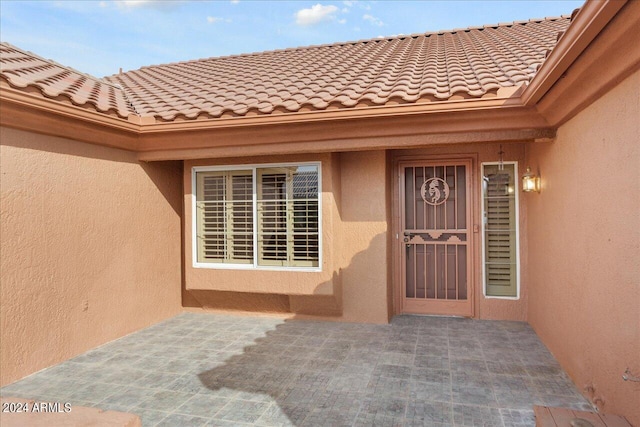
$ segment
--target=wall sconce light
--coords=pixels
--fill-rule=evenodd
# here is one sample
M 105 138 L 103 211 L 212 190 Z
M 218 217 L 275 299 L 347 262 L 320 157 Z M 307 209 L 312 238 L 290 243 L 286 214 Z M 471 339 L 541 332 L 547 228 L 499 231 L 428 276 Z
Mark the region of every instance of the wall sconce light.
M 531 172 L 530 167 L 528 167 L 525 173 L 522 177 L 522 190 L 525 192 L 540 192 L 540 177 L 535 174 L 536 173 Z

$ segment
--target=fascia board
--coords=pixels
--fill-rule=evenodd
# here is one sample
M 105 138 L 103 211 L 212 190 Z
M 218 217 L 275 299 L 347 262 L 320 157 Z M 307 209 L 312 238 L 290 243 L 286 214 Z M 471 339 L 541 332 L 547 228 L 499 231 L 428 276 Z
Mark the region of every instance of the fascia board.
M 3 103 L 10 103 L 21 106 L 25 108 L 31 108 L 71 118 L 73 118 L 121 130 L 138 133 L 141 127 L 136 116 L 132 117 L 128 120 L 95 111 L 95 110 L 65 103 L 52 99 L 20 90 L 15 89 L 7 85 L 3 84 L 0 91 L 0 101 Z
M 597 1 L 587 1 L 576 15 L 568 28 L 542 65 L 530 83 L 524 90 L 521 96 L 521 103 L 528 106 L 535 105 L 551 88 L 562 76 L 563 74 L 627 2 L 627 0 L 609 0 Z

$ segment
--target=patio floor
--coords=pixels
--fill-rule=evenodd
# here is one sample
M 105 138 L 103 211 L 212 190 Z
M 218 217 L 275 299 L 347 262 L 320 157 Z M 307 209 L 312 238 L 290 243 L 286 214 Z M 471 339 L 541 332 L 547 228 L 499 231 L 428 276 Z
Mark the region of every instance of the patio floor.
M 0 389 L 0 394 L 46 401 L 69 402 L 76 405 L 136 413 L 141 416 L 144 426 L 233 426 L 248 425 L 271 426 L 418 426 L 534 426 L 533 405 L 560 406 L 586 410 L 590 407 L 527 323 L 435 317 L 398 316 L 388 325 L 376 325 L 288 320 L 274 318 L 185 313 L 107 344 Z

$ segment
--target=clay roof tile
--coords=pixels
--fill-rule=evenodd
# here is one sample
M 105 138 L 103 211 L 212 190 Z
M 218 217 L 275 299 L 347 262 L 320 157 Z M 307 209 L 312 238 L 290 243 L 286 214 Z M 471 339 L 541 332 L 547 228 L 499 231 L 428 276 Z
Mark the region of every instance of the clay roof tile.
M 67 99 L 75 105 L 88 106 L 102 112 L 113 111 L 124 118 L 133 113 L 150 115 L 164 121 L 254 115 L 283 114 L 299 111 L 356 108 L 378 105 L 420 102 L 444 102 L 452 100 L 494 96 L 498 88 L 523 84 L 531 79 L 570 22 L 570 16 L 564 16 L 426 33 L 228 56 L 149 66 L 100 79 L 44 59 L 5 43 L 0 44 L 0 76 L 16 89 L 36 88 L 44 96 Z
M 18 48 L 2 41 L 0 45 L 0 76 L 12 87 L 22 89 L 36 88 L 43 96 L 66 101 L 74 105 L 91 108 L 103 113 L 114 111 L 121 119 L 135 113 L 135 109 L 128 100 L 123 90 L 112 83 L 89 75 L 40 57 L 32 53 Z

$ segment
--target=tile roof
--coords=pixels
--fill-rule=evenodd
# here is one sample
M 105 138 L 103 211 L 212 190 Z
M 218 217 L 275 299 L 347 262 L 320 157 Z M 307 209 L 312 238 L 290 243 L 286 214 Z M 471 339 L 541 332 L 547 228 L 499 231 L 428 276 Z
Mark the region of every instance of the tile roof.
M 277 114 L 304 111 L 314 111 L 495 97 L 499 88 L 518 86 L 529 82 L 570 22 L 570 16 L 549 18 L 430 33 L 238 55 L 151 66 L 99 79 L 87 75 L 3 43 L 1 47 L 1 76 L 13 87 L 38 89 L 47 97 L 62 97 L 77 105 L 87 106 L 124 117 L 132 113 L 166 121 Z
M 115 84 L 92 76 L 43 58 L 32 53 L 18 48 L 2 41 L 0 45 L 0 78 L 4 79 L 13 87 L 35 92 L 47 97 L 89 108 L 102 113 L 112 114 L 125 118 L 136 112 L 128 101 L 123 90 Z

